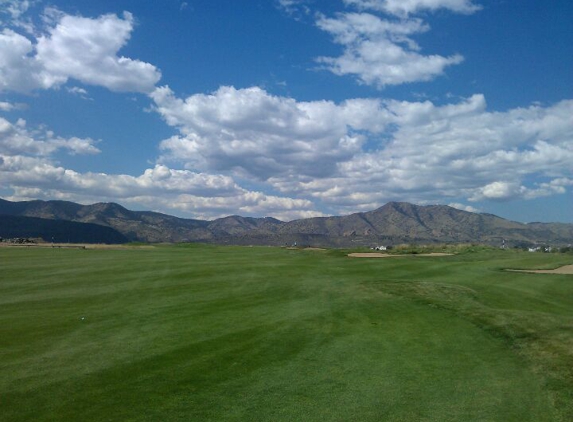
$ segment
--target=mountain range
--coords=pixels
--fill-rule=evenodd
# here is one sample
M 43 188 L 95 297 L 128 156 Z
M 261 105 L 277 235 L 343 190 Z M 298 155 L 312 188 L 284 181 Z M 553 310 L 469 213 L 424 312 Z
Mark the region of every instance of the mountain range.
M 114 203 L 100 203 L 85 205 L 64 201 L 31 201 L 13 202 L 0 199 L 0 237 L 3 229 L 10 226 L 8 216 L 35 219 L 28 222 L 32 225 L 40 224 L 38 219 L 79 223 L 99 226 L 113 241 L 98 241 L 104 243 L 116 243 L 120 240 L 146 242 L 198 242 L 247 245 L 289 245 L 294 244 L 333 247 L 388 245 L 404 243 L 482 243 L 500 245 L 505 241 L 508 245 L 543 244 L 567 245 L 573 243 L 573 224 L 555 223 L 521 223 L 507 220 L 491 214 L 473 213 L 442 205 L 419 206 L 403 202 L 391 202 L 375 210 L 342 216 L 308 218 L 285 222 L 270 217 L 262 218 L 243 217 L 235 215 L 210 221 L 180 218 L 160 213 L 147 211 L 132 211 Z M 70 226 L 69 231 L 79 231 L 81 226 Z

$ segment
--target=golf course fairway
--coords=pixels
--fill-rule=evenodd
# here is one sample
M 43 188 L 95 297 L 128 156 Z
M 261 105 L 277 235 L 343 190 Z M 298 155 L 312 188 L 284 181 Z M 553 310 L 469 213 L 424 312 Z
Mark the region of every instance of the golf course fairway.
M 504 269 L 550 269 L 573 264 L 573 255 L 473 248 L 442 256 L 404 256 L 387 259 L 348 258 L 347 251 L 193 245 L 176 245 L 137 249 L 0 248 L 0 421 L 496 421 L 573 421 L 573 275 L 508 272 Z

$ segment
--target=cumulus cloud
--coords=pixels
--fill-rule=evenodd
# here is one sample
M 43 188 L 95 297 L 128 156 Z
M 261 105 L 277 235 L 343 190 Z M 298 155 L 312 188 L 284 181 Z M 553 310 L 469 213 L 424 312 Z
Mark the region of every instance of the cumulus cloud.
M 573 171 L 573 101 L 563 101 L 547 108 L 537 105 L 500 112 L 489 112 L 484 95 L 477 94 L 455 103 L 438 106 L 429 101 L 414 102 L 376 99 L 351 99 L 338 104 L 331 102 L 298 102 L 291 98 L 273 96 L 260 88 L 239 89 L 223 87 L 211 94 L 178 99 L 168 87 L 162 87 L 152 94 L 158 113 L 181 133 L 160 143 L 163 154 L 159 161 L 179 163 L 188 168 L 208 172 L 220 172 L 265 183 L 268 188 L 290 197 L 310 198 L 320 209 L 325 207 L 338 212 L 346 210 L 371 209 L 389 200 L 411 200 L 417 202 L 435 202 L 437 198 L 478 201 L 524 199 L 565 192 L 570 186 L 564 182 Z M 533 177 L 546 179 L 546 184 L 533 185 L 523 182 Z
M 469 199 L 473 201 L 486 199 L 497 200 L 505 200 L 514 199 L 521 196 L 526 192 L 526 188 L 514 182 L 500 181 L 495 181 L 480 188 L 476 189 L 475 195 Z
M 306 193 L 325 203 L 346 207 L 366 203 L 380 203 L 392 199 L 406 199 L 416 201 L 431 201 L 437 198 L 464 198 L 474 201 L 490 200 L 529 199 L 546 195 L 564 193 L 569 185 L 565 182 L 573 171 L 573 122 L 570 117 L 573 112 L 573 101 L 563 101 L 551 107 L 534 106 L 495 113 L 487 111 L 484 96 L 476 95 L 456 104 L 437 106 L 429 102 L 409 102 L 387 101 L 383 104 L 393 118 L 393 132 L 388 134 L 390 140 L 374 151 L 363 151 L 347 161 L 338 164 L 336 176 L 311 180 L 275 177 L 270 180 L 279 191 L 286 193 Z M 548 182 L 543 184 L 524 185 L 524 181 L 531 177 L 547 178 Z
M 308 15 L 312 12 L 311 11 L 307 4 L 313 1 L 311 0 L 277 0 L 276 2 L 279 9 L 283 10 L 290 15 L 296 17 L 301 14 Z
M 456 13 L 469 14 L 473 13 L 481 9 L 481 6 L 475 4 L 470 0 L 343 0 L 345 4 L 356 7 L 363 10 L 368 9 L 387 13 L 399 16 L 405 16 L 425 11 L 435 11 L 441 9 L 449 10 Z
M 13 103 L 5 101 L 0 101 L 0 111 L 4 111 L 7 112 L 15 110 L 22 110 L 26 108 L 26 105 L 22 103 Z
M 80 97 L 84 99 L 90 99 L 88 95 L 88 91 L 83 88 L 77 87 L 76 86 L 72 87 L 66 88 L 67 92 L 69 92 L 69 93 Z
M 73 87 L 66 87 L 66 91 L 71 94 L 84 100 L 91 101 L 93 101 L 93 98 L 91 97 L 86 89 L 75 86 L 71 86 Z
M 36 89 L 56 88 L 73 79 L 89 85 L 101 86 L 117 92 L 151 92 L 161 77 L 160 71 L 152 64 L 118 55 L 119 51 L 128 41 L 134 26 L 133 16 L 125 11 L 122 18 L 112 14 L 101 16 L 95 19 L 69 15 L 53 10 L 46 20 L 48 24 L 44 34 L 32 40 L 6 27 L 0 35 L 0 90 L 26 92 Z
M 326 69 L 337 75 L 353 75 L 361 83 L 382 88 L 389 85 L 396 85 L 419 81 L 429 81 L 442 74 L 445 68 L 463 62 L 463 57 L 458 54 L 447 57 L 436 55 L 421 55 L 419 46 L 410 36 L 429 30 L 429 26 L 418 19 L 406 19 L 398 21 L 388 21 L 367 13 L 343 13 L 334 18 L 321 17 L 317 22 L 318 27 L 332 35 L 336 43 L 343 46 L 343 54 L 338 57 L 320 57 L 316 60 Z
M 0 0 L 0 16 L 5 16 L 11 20 L 17 20 L 27 11 L 30 6 L 32 2 L 28 0 Z
M 85 203 L 108 201 L 120 202 L 125 205 L 131 204 L 165 212 L 169 211 L 208 219 L 238 213 L 248 215 L 273 216 L 280 219 L 287 220 L 301 217 L 323 215 L 314 210 L 314 204 L 308 200 L 275 196 L 256 191 L 250 191 L 241 187 L 230 177 L 173 169 L 160 165 L 145 170 L 143 174 L 136 176 L 123 174 L 81 173 L 56 165 L 43 158 L 24 156 L 5 156 L 0 153 L 0 183 L 13 189 L 12 200 L 22 200 L 30 198 L 70 200 Z
M 161 165 L 147 170 L 139 176 L 134 176 L 122 174 L 111 175 L 103 173 L 80 173 L 54 164 L 47 160 L 38 157 L 20 156 L 3 156 L 2 177 L 4 182 L 15 186 L 26 185 L 33 181 L 35 187 L 39 187 L 46 191 L 55 191 L 72 193 L 77 196 L 84 195 L 95 197 L 128 199 L 132 197 L 177 194 L 186 193 L 201 196 L 233 196 L 241 190 L 230 178 L 219 175 L 210 175 L 181 170 L 173 170 Z
M 50 83 L 42 75 L 42 66 L 31 55 L 34 49 L 32 42 L 25 37 L 9 29 L 4 29 L 0 34 L 0 90 L 27 91 L 34 88 L 46 88 L 50 87 Z
M 4 25 L 8 25 L 24 29 L 26 32 L 33 33 L 33 25 L 30 20 L 24 17 L 25 14 L 32 5 L 38 1 L 36 0 L 0 0 L 0 22 Z
M 97 142 L 89 138 L 83 138 L 74 137 L 68 138 L 56 137 L 50 132 L 30 132 L 26 127 L 26 122 L 21 119 L 14 124 L 3 118 L 0 118 L 0 154 L 13 155 L 13 156 L 24 155 L 49 156 L 58 150 L 65 150 L 71 155 L 97 154 L 101 152 L 95 145 Z
M 469 205 L 458 203 L 449 203 L 448 205 L 453 208 L 460 209 L 458 210 L 466 211 L 474 213 L 479 213 L 483 212 L 479 209 Z
M 160 144 L 164 154 L 155 166 L 138 175 L 93 173 L 81 173 L 64 167 L 51 160 L 56 151 L 66 151 L 70 154 L 93 154 L 99 151 L 92 139 L 61 138 L 48 131 L 28 128 L 23 119 L 12 123 L 0 117 L 0 185 L 14 190 L 14 197 L 58 198 L 85 202 L 106 200 L 206 218 L 239 213 L 245 215 L 269 215 L 284 219 L 370 210 L 390 200 L 405 200 L 424 203 L 447 202 L 453 203 L 530 199 L 567 193 L 573 185 L 573 99 L 545 107 L 537 105 L 500 112 L 489 112 L 483 95 L 475 95 L 453 104 L 437 105 L 429 101 L 414 102 L 374 99 L 354 99 L 341 102 L 299 102 L 290 98 L 274 96 L 259 88 L 238 89 L 223 87 L 211 94 L 191 96 L 182 100 L 164 86 L 152 94 L 157 110 L 180 133 Z M 472 211 L 475 207 L 454 205 Z M 258 186 L 249 189 L 241 185 Z
M 108 200 L 205 217 L 239 213 L 246 215 L 271 215 L 283 219 L 372 209 L 390 200 L 455 203 L 528 199 L 566 193 L 573 186 L 573 99 L 548 106 L 535 105 L 498 112 L 488 111 L 485 96 L 477 94 L 455 103 L 440 105 L 427 101 L 414 102 L 377 99 L 352 99 L 337 103 L 326 101 L 301 102 L 287 97 L 275 96 L 258 87 L 242 89 L 223 87 L 210 94 L 196 94 L 181 100 L 166 86 L 151 93 L 157 112 L 180 133 L 160 143 L 162 155 L 155 166 L 138 175 L 91 173 L 80 173 L 54 163 L 52 157 L 58 150 L 74 154 L 94 154 L 99 152 L 96 140 L 75 138 L 61 138 L 48 131 L 28 128 L 25 121 L 10 122 L 0 117 L 0 183 L 22 197 L 39 188 L 45 197 L 79 200 Z
M 531 187 L 521 185 L 516 182 L 508 182 L 498 181 L 476 189 L 473 196 L 468 199 L 471 201 L 482 201 L 486 200 L 499 201 L 507 201 L 518 198 L 523 199 L 532 199 L 566 193 L 568 187 L 573 186 L 573 180 L 566 178 L 559 178 L 546 183 L 537 183 Z
M 186 194 L 181 194 L 171 198 L 162 197 L 158 198 L 136 198 L 141 203 L 157 204 L 158 199 L 163 209 L 170 209 L 193 215 L 197 218 L 210 219 L 224 217 L 237 214 L 248 216 L 252 215 L 259 216 L 271 216 L 283 221 L 289 221 L 294 219 L 324 216 L 324 214 L 314 209 L 315 205 L 310 200 L 276 196 L 257 191 L 242 190 L 232 197 L 209 197 Z
M 30 129 L 24 120 L 12 122 L 0 117 L 0 185 L 14 192 L 13 198 L 57 198 L 83 202 L 108 201 L 205 218 L 212 218 L 231 214 L 270 215 L 284 220 L 372 209 L 391 199 L 425 203 L 446 202 L 462 210 L 477 211 L 465 202 L 504 201 L 564 194 L 573 188 L 573 99 L 546 106 L 537 105 L 496 112 L 488 111 L 485 97 L 479 94 L 448 104 L 438 105 L 430 101 L 398 101 L 389 99 L 359 98 L 342 101 L 302 101 L 274 95 L 258 87 L 239 89 L 226 85 L 213 92 L 180 98 L 167 86 L 156 88 L 161 72 L 151 64 L 119 55 L 128 41 L 135 25 L 130 13 L 89 18 L 68 15 L 51 8 L 45 14 L 45 27 L 34 35 L 22 35 L 15 24 L 0 33 L 0 91 L 28 91 L 61 87 L 70 81 L 105 87 L 111 90 L 148 93 L 154 104 L 154 109 L 177 133 L 159 144 L 160 155 L 155 165 L 138 175 L 80 172 L 67 168 L 54 160 L 56 153 L 98 154 L 98 142 L 89 138 L 64 138 L 42 129 Z M 458 13 L 474 13 L 479 7 L 468 0 L 345 0 L 346 5 L 389 15 L 386 20 L 369 13 L 342 13 L 332 18 L 318 16 L 315 24 L 344 49 L 340 57 L 319 57 L 322 66 L 335 74 L 353 76 L 362 83 L 379 87 L 433 79 L 464 59 L 460 56 L 425 55 L 414 38 L 431 28 L 412 14 L 443 9 Z M 88 96 L 85 88 L 71 84 L 64 88 L 73 95 Z M 305 1 L 279 0 L 285 10 L 303 6 Z M 20 21 L 28 5 L 3 15 Z M 0 101 L 0 111 L 13 111 L 18 105 Z M 0 0 L 0 4 L 18 6 L 19 2 Z
M 357 130 L 382 130 L 386 117 L 377 100 L 351 100 L 339 105 L 329 101 L 298 102 L 290 98 L 274 96 L 257 87 L 242 89 L 222 87 L 210 95 L 199 94 L 191 96 L 184 100 L 176 97 L 168 87 L 158 89 L 151 95 L 159 112 L 169 125 L 179 128 L 180 134 L 162 142 L 163 160 L 180 162 L 191 168 L 214 171 L 234 171 L 244 176 L 263 181 L 279 174 L 284 177 L 303 175 L 311 177 L 325 177 L 333 174 L 336 170 L 337 163 L 347 161 L 360 151 L 364 140 L 363 136 L 348 130 L 349 126 Z
M 109 201 L 157 210 L 188 214 L 197 217 L 211 218 L 241 212 L 247 215 L 272 216 L 283 219 L 320 215 L 310 200 L 273 195 L 241 187 L 232 177 L 218 174 L 171 168 L 165 165 L 158 164 L 138 175 L 79 172 L 65 167 L 54 161 L 53 156 L 61 150 L 71 155 L 100 153 L 93 139 L 63 138 L 43 129 L 29 129 L 23 119 L 14 123 L 0 117 L 0 186 L 13 192 L 10 198 L 14 200 L 37 199 L 62 199 L 86 203 Z

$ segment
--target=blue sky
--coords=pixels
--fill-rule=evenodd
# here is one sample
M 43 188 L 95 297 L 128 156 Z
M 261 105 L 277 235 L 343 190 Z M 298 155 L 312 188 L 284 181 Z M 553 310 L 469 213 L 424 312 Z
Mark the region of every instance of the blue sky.
M 311 216 L 340 215 L 375 209 L 389 201 L 406 201 L 421 204 L 446 204 L 465 210 L 493 213 L 512 220 L 573 222 L 573 3 L 567 0 L 540 1 L 474 0 L 167 0 L 161 2 L 134 0 L 86 0 L 82 1 L 0 0 L 0 196 L 9 200 L 60 199 L 83 203 L 116 202 L 132 209 L 154 210 L 188 218 L 213 218 L 233 214 L 276 217 L 285 220 Z

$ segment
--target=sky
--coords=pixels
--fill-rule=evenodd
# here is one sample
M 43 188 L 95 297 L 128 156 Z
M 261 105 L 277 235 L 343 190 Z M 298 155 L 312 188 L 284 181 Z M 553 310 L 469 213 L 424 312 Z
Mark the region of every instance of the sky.
M 187 218 L 211 219 L 235 214 L 256 217 L 271 216 L 285 221 L 316 216 L 341 215 L 373 210 L 391 201 L 448 205 L 467 211 L 489 213 L 520 222 L 573 222 L 573 3 L 569 0 L 167 0 L 0 0 L 0 197 L 10 200 L 66 200 L 82 203 L 115 202 L 134 210 L 151 210 Z

